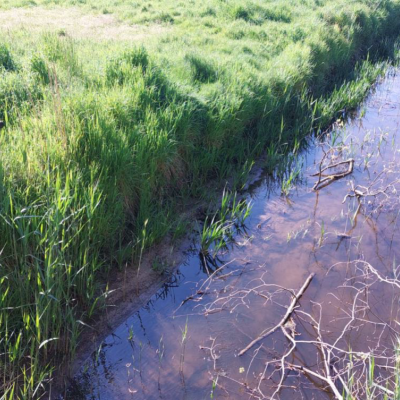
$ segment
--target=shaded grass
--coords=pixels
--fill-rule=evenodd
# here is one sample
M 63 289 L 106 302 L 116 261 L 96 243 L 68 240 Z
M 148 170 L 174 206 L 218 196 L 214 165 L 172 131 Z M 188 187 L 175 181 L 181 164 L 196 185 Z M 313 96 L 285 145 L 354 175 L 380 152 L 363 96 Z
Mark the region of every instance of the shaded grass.
M 0 131 L 0 238 L 0 390 L 6 398 L 33 398 L 42 390 L 41 386 L 57 363 L 73 355 L 82 321 L 89 322 L 105 297 L 106 289 L 97 277 L 109 269 L 136 258 L 172 230 L 180 208 L 188 199 L 201 196 L 208 181 L 223 182 L 229 175 L 265 152 L 272 160 L 284 145 L 289 151 L 312 131 L 319 131 L 348 109 L 355 108 L 385 67 L 379 60 L 393 55 L 393 39 L 400 27 L 400 2 L 392 0 L 379 3 L 333 1 L 305 2 L 297 7 L 288 2 L 230 3 L 210 1 L 207 7 L 165 4 L 157 10 L 143 3 L 140 15 L 133 17 L 182 26 L 189 34 L 183 37 L 178 30 L 148 46 L 99 48 L 90 42 L 77 42 L 64 34 L 47 34 L 17 41 L 12 35 L 0 47 L 0 119 L 6 120 L 6 128 Z M 110 12 L 121 13 L 126 9 L 108 5 Z
M 9 47 L 4 44 L 0 44 L 0 69 L 2 69 L 6 71 L 14 71 L 17 69 L 14 61 L 10 53 Z
M 194 82 L 209 83 L 216 82 L 218 75 L 215 68 L 211 63 L 196 55 L 191 54 L 186 56 L 186 59 L 190 67 L 191 73 L 191 77 Z

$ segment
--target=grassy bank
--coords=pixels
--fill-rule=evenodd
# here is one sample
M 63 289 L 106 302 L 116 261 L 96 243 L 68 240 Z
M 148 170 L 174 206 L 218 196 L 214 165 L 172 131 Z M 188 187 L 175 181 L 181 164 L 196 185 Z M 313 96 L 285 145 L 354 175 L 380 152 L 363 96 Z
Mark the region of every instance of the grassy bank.
M 61 358 L 73 355 L 82 321 L 89 321 L 104 297 L 97 283 L 103 271 L 124 264 L 177 228 L 177 214 L 188 199 L 202 196 L 208 181 L 222 181 L 251 160 L 266 152 L 272 161 L 282 147 L 295 148 L 311 130 L 326 126 L 345 109 L 356 106 L 380 72 L 377 61 L 391 56 L 393 40 L 400 30 L 400 1 L 305 1 L 247 2 L 243 1 L 173 2 L 114 2 L 88 0 L 81 6 L 83 10 L 114 14 L 131 23 L 159 28 L 160 34 L 143 37 L 135 42 L 117 41 L 98 42 L 95 38 L 73 38 L 62 29 L 54 33 L 20 30 L 3 33 L 0 46 L 0 117 L 5 126 L 0 132 L 0 389 L 6 399 L 37 397 L 46 378 Z M 43 1 L 34 4 L 70 6 L 76 1 Z M 7 0 L 0 7 L 26 5 L 25 1 Z M 368 56 L 370 61 L 355 65 Z

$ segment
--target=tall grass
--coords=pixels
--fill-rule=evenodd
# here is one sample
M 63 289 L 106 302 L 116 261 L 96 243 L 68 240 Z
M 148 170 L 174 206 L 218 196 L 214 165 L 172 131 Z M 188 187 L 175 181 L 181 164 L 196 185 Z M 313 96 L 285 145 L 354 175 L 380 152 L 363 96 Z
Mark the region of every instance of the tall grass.
M 127 19 L 179 26 L 168 35 L 144 48 L 101 47 L 87 41 L 76 42 L 67 35 L 11 36 L 0 45 L 0 118 L 7 125 L 0 132 L 0 390 L 4 399 L 38 397 L 56 365 L 74 354 L 82 323 L 89 323 L 103 297 L 103 288 L 98 277 L 101 272 L 137 257 L 173 229 L 176 214 L 185 201 L 202 193 L 208 180 L 224 180 L 234 167 L 238 170 L 265 151 L 272 156 L 281 145 L 290 149 L 311 131 L 325 126 L 340 113 L 359 102 L 382 70 L 376 60 L 390 55 L 391 42 L 400 27 L 400 2 L 395 0 L 372 3 L 368 1 L 305 1 L 298 5 L 288 2 L 210 2 L 193 7 L 167 2 L 157 11 L 142 11 L 135 16 L 127 2 L 118 7 L 110 5 L 110 12 L 124 14 Z M 101 0 L 86 3 L 100 7 L 108 2 Z M 369 54 L 370 60 L 354 66 Z M 180 35 L 187 28 L 188 36 Z

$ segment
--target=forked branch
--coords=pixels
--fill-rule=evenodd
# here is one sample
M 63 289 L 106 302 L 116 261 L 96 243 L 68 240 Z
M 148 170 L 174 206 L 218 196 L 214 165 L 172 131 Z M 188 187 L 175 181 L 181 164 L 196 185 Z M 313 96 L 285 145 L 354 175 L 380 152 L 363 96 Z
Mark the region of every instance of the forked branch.
M 285 325 L 289 319 L 295 308 L 298 302 L 310 284 L 315 274 L 311 273 L 308 277 L 299 291 L 293 298 L 290 305 L 287 310 L 284 316 L 277 325 L 267 331 L 263 331 L 260 335 L 239 352 L 238 355 L 241 356 L 244 354 L 260 341 L 272 334 Z
M 352 173 L 354 168 L 354 159 L 348 159 L 348 160 L 337 163 L 326 167 L 322 169 L 318 173 L 311 176 L 318 176 L 319 178 L 317 182 L 316 182 L 311 190 L 316 191 L 322 189 L 330 184 L 334 181 L 342 178 Z M 348 169 L 344 172 L 329 174 L 324 174 L 324 171 L 344 164 L 348 164 Z

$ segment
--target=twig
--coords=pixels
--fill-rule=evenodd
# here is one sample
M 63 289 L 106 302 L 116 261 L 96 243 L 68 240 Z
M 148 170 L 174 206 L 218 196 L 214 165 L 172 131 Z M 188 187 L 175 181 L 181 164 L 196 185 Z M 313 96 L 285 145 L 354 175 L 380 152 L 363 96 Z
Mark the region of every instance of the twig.
M 354 168 L 354 159 L 350 159 L 333 165 L 328 166 L 321 170 L 318 181 L 313 186 L 312 190 L 315 191 L 319 190 L 327 186 L 333 182 L 334 181 L 342 178 L 352 173 Z M 345 163 L 349 164 L 348 170 L 341 173 L 339 173 L 328 175 L 323 179 L 321 181 L 321 177 L 323 176 L 322 172 L 329 168 L 333 168 L 334 167 Z
M 352 161 L 354 162 L 353 158 L 348 160 L 343 161 L 333 164 L 329 165 L 321 169 L 320 170 L 320 171 L 311 175 L 312 177 L 319 176 L 330 176 L 333 174 L 324 174 L 322 173 L 328 169 L 334 168 L 341 165 L 346 164 L 347 164 Z
M 335 395 L 336 399 L 340 400 L 344 399 L 332 381 L 324 376 L 309 369 L 305 367 L 288 363 L 288 367 L 292 369 L 296 369 L 297 370 L 315 377 L 327 383 L 331 388 Z
M 311 273 L 308 277 L 299 291 L 294 297 L 289 307 L 288 308 L 286 313 L 279 323 L 271 329 L 262 333 L 255 339 L 237 354 L 241 356 L 244 354 L 256 344 L 263 339 L 275 332 L 285 324 L 292 314 L 297 303 L 305 291 L 308 287 L 315 274 Z

